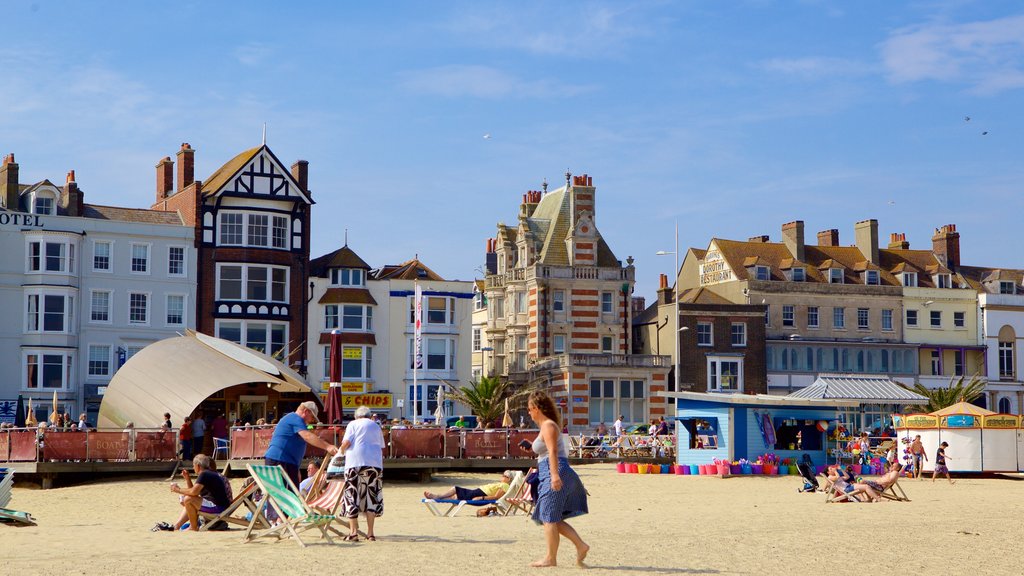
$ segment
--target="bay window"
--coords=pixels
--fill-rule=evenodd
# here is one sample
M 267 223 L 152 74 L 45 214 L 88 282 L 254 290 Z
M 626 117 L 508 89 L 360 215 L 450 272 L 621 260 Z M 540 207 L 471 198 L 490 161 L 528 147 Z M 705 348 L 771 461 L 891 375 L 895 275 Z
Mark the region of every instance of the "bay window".
M 288 296 L 288 269 L 283 267 L 255 265 L 231 264 L 218 265 L 217 300 L 242 300 L 264 302 L 287 302 Z
M 68 352 L 32 350 L 26 350 L 23 356 L 23 373 L 25 377 L 23 388 L 27 390 L 56 390 L 67 389 L 72 381 L 73 370 L 72 353 Z
M 283 357 L 287 343 L 288 331 L 288 323 L 249 321 L 218 321 L 216 326 L 217 337 L 234 342 L 274 357 L 283 362 L 287 363 L 287 358 Z

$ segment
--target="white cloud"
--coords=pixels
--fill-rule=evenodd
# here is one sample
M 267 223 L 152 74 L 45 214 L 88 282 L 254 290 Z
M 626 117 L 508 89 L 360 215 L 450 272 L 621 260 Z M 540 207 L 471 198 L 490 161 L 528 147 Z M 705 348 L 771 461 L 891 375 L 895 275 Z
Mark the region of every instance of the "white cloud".
M 595 89 L 589 85 L 572 85 L 550 80 L 526 80 L 492 67 L 476 65 L 449 65 L 425 69 L 403 72 L 399 74 L 401 84 L 411 91 L 448 97 L 505 98 L 535 98 L 568 97 Z
M 894 83 L 907 83 L 932 80 L 942 82 L 966 84 L 979 93 L 993 93 L 1024 87 L 1024 14 L 993 20 L 960 24 L 929 23 L 902 29 L 895 32 L 879 47 L 889 80 Z
M 801 58 L 775 58 L 758 63 L 758 67 L 768 72 L 812 78 L 825 76 L 840 77 L 862 76 L 873 71 L 872 66 L 859 61 L 830 57 L 803 57 Z
M 262 43 L 254 42 L 250 42 L 235 48 L 233 52 L 234 57 L 242 64 L 246 66 L 253 67 L 261 65 L 272 52 L 269 46 Z

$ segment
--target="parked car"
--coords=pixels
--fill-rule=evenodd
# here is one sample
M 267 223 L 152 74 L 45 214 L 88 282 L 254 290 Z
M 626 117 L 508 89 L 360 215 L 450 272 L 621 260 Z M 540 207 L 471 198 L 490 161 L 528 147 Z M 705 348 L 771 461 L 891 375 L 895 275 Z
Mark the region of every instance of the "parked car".
M 649 426 L 644 424 L 634 425 L 629 427 L 625 429 L 625 434 L 632 435 L 647 435 Z
M 464 415 L 460 416 L 457 415 L 446 418 L 446 427 L 450 428 L 454 426 L 461 416 L 465 423 L 465 428 L 470 429 L 476 428 L 478 423 L 477 417 L 474 415 Z

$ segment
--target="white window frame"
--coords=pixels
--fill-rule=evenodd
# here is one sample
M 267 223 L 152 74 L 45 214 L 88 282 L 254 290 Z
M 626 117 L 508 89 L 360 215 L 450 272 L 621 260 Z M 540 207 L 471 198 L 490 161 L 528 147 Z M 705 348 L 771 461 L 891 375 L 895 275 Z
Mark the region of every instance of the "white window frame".
M 149 326 L 151 322 L 151 308 L 152 304 L 151 297 L 151 292 L 139 291 L 128 291 L 128 312 L 127 316 L 129 325 L 136 326 Z M 141 296 L 145 296 L 145 320 L 140 322 L 132 319 L 133 296 Z
M 21 382 L 22 390 L 27 392 L 54 391 L 65 391 L 71 389 L 71 384 L 75 367 L 74 352 L 69 350 L 39 349 L 23 349 L 21 357 Z M 46 387 L 42 385 L 42 365 L 44 356 L 62 356 L 61 387 Z M 33 355 L 38 358 L 37 375 L 40 381 L 40 385 L 33 388 L 28 387 L 28 357 Z
M 363 332 L 372 331 L 372 321 L 373 317 L 372 306 L 365 304 L 347 304 L 343 303 L 338 305 L 338 328 L 343 331 L 348 332 Z M 345 307 L 360 308 L 360 313 L 358 316 L 360 320 L 360 326 L 356 328 L 351 328 L 345 327 L 345 319 L 357 317 L 353 315 L 346 315 Z
M 240 330 L 238 343 L 243 346 L 250 347 L 247 340 L 248 332 L 248 328 L 250 324 L 259 324 L 265 326 L 265 339 L 262 343 L 266 345 L 264 352 L 269 356 L 274 357 L 274 351 L 270 349 L 273 344 L 272 338 L 273 334 L 273 327 L 279 326 L 284 328 L 284 334 L 281 351 L 289 352 L 289 322 L 285 321 L 257 320 L 225 320 L 215 320 L 215 333 L 216 337 L 223 338 L 221 335 L 221 326 L 228 324 L 237 324 Z M 291 363 L 285 357 L 283 361 L 286 365 Z
M 274 249 L 285 250 L 289 250 L 290 224 L 290 218 L 287 216 L 271 215 L 270 224 L 270 247 Z M 280 237 L 281 245 L 278 245 L 279 238 L 277 232 L 282 229 L 284 234 Z M 278 226 L 279 221 L 283 221 L 283 227 Z
M 755 266 L 755 279 L 759 281 L 770 281 L 770 271 L 769 267 L 765 266 Z
M 246 246 L 246 237 L 247 219 L 244 212 L 226 210 L 222 210 L 218 212 L 216 224 L 217 228 L 215 237 L 217 246 Z M 240 228 L 238 234 L 239 242 L 224 242 L 225 226 L 224 217 L 232 217 L 237 216 L 241 219 L 237 224 Z M 234 222 L 230 225 L 235 226 Z
M 451 337 L 433 336 L 424 335 L 422 339 L 422 366 L 419 370 L 420 373 L 427 372 L 438 374 L 446 372 L 453 373 L 457 371 L 457 340 Z M 441 369 L 437 368 L 428 368 L 429 364 L 429 352 L 431 340 L 441 340 L 446 342 L 446 367 Z M 410 375 L 413 369 L 414 355 L 414 339 L 410 337 L 407 340 L 407 370 Z
M 270 211 L 250 211 L 231 209 L 224 209 L 217 212 L 215 237 L 215 245 L 220 246 L 247 247 L 287 251 L 291 249 L 290 241 L 291 233 L 291 220 L 289 216 L 280 214 Z M 240 217 L 241 221 L 240 239 L 239 243 L 224 242 L 224 217 Z M 250 232 L 250 227 L 258 225 L 253 222 L 257 218 L 267 218 L 266 227 L 266 242 L 262 244 L 253 243 L 253 236 Z M 276 230 L 284 230 L 283 238 L 274 236 Z M 286 223 L 284 228 L 276 226 L 282 218 Z M 283 245 L 278 245 L 277 239 L 283 239 Z
M 782 305 L 782 323 L 783 327 L 795 327 L 795 305 Z
M 730 356 L 708 355 L 706 360 L 707 374 L 707 391 L 719 393 L 742 393 L 744 389 L 744 365 L 743 358 L 738 356 Z M 721 365 L 726 363 L 734 363 L 737 365 L 736 384 L 735 388 L 723 388 L 721 385 Z
M 918 282 L 917 273 L 915 272 L 902 272 L 901 275 L 901 284 L 905 287 L 917 287 Z
M 231 262 L 217 263 L 215 283 L 215 299 L 219 301 L 242 302 L 255 302 L 277 304 L 289 304 L 290 284 L 291 284 L 290 267 L 265 264 L 250 264 Z M 221 293 L 222 271 L 223 267 L 241 267 L 241 282 L 240 299 L 230 299 L 223 297 Z M 254 268 L 267 268 L 266 289 L 267 299 L 263 300 L 248 299 L 249 277 L 249 271 Z M 274 269 L 285 270 L 284 295 L 284 300 L 273 300 L 273 273 Z
M 820 310 L 818 306 L 807 306 L 807 327 L 810 329 L 816 329 L 820 327 Z M 812 319 L 812 313 L 813 315 L 813 322 Z
M 91 289 L 89 292 L 89 308 L 88 323 L 95 324 L 113 324 L 114 304 L 114 290 L 98 289 Z M 107 294 L 107 320 L 97 320 L 93 318 L 94 306 L 94 295 L 98 293 L 103 293 Z
M 845 280 L 843 270 L 840 268 L 829 268 L 828 283 L 839 284 L 843 284 Z
M 870 309 L 868 308 L 859 307 L 857 310 L 857 326 L 858 330 L 870 330 Z
M 919 326 L 919 311 L 915 309 L 905 309 L 905 322 L 907 326 L 911 326 L 915 327 Z
M 25 272 L 29 274 L 60 275 L 75 275 L 75 242 L 69 238 L 49 237 L 45 235 L 35 235 L 27 238 L 25 260 Z M 47 265 L 47 245 L 58 245 L 62 247 L 62 253 L 59 257 L 60 267 L 56 270 L 48 270 Z M 33 243 L 39 245 L 38 268 L 33 268 L 31 253 Z
M 482 327 L 476 326 L 472 328 L 472 352 L 481 352 L 482 344 Z
M 552 350 L 553 354 L 564 354 L 566 351 L 566 336 L 563 334 L 554 334 L 553 339 Z
M 962 311 L 953 311 L 953 324 L 954 328 L 966 328 L 966 313 Z
M 360 287 L 365 286 L 365 270 L 357 268 L 332 268 L 330 271 L 330 284 L 334 287 Z
M 131 242 L 129 246 L 129 265 L 128 270 L 131 275 L 151 275 L 152 267 L 152 244 L 150 243 Z M 145 270 L 139 271 L 135 270 L 135 247 L 141 247 L 145 248 Z
M 352 345 L 346 344 L 342 346 L 342 354 L 340 372 L 341 370 L 341 378 L 343 382 L 353 381 L 362 382 L 372 380 L 372 364 L 373 346 L 367 345 Z M 360 368 L 360 376 L 345 376 L 345 349 L 361 349 L 359 362 Z M 329 377 L 329 369 L 325 376 Z
M 747 347 L 747 332 L 746 328 L 747 326 L 745 322 L 732 322 L 730 328 L 730 342 L 733 347 Z
M 340 304 L 327 304 L 324 306 L 323 323 L 323 330 L 332 330 L 340 328 L 340 310 L 341 312 Z
M 89 344 L 87 349 L 86 372 L 88 378 L 109 378 L 113 371 L 113 355 L 114 347 L 109 344 Z M 106 370 L 103 372 L 93 372 L 93 351 L 101 348 L 106 348 Z
M 56 209 L 57 199 L 50 193 L 42 194 L 35 192 L 32 198 L 31 213 L 39 215 L 56 215 Z M 39 203 L 44 200 L 49 203 L 48 209 L 40 212 Z
M 846 330 L 845 317 L 845 307 L 833 307 L 833 328 L 839 330 Z M 837 323 L 837 319 L 839 320 Z
M 615 338 L 612 336 L 608 336 L 606 335 L 601 337 L 601 341 L 600 344 L 601 348 L 601 352 L 605 354 L 613 354 L 614 350 Z
M 893 319 L 894 311 L 891 309 L 883 309 L 881 318 L 882 326 L 882 331 L 894 331 L 894 323 Z
M 933 278 L 934 283 L 935 287 L 940 289 L 949 288 L 952 286 L 950 274 L 935 274 Z
M 610 291 L 602 291 L 600 294 L 600 306 L 602 314 L 614 314 L 614 293 Z
M 187 276 L 188 267 L 187 258 L 187 248 L 183 245 L 169 245 L 167 251 L 167 275 L 170 277 L 183 277 Z M 172 273 L 171 268 L 171 255 L 173 249 L 180 249 L 182 254 L 181 263 L 181 273 Z
M 75 296 L 71 292 L 55 290 L 32 289 L 26 290 L 23 301 L 23 323 L 24 333 L 41 334 L 74 334 L 74 304 Z M 62 330 L 45 330 L 46 317 L 45 304 L 47 297 L 58 297 L 63 299 Z M 34 296 L 36 298 L 35 329 L 31 328 L 30 319 L 29 304 Z
M 186 326 L 187 322 L 187 295 L 180 293 L 167 293 L 165 296 L 165 312 L 164 316 L 165 326 L 176 327 Z M 170 322 L 170 302 L 172 298 L 181 298 L 182 306 L 181 319 L 181 323 L 174 323 Z
M 114 241 L 110 240 L 94 240 L 92 243 L 92 252 L 91 271 L 99 273 L 114 273 Z M 108 247 L 107 262 L 107 268 L 96 268 L 96 260 L 97 256 L 96 249 L 98 245 L 104 245 Z
M 797 282 L 804 282 L 806 279 L 806 272 L 804 268 L 800 267 L 795 267 L 791 269 L 791 277 L 792 281 Z
M 698 321 L 696 326 L 697 346 L 702 347 L 713 347 L 714 343 L 714 327 L 712 322 L 706 321 Z M 707 340 L 703 342 L 705 334 Z
M 875 270 L 866 270 L 864 280 L 866 285 L 880 285 L 880 276 L 879 271 Z
M 1011 281 L 999 281 L 998 293 L 1003 294 L 1016 294 L 1017 290 L 1016 282 Z
M 552 303 L 552 310 L 555 312 L 566 312 L 565 300 L 566 292 L 564 289 L 557 289 L 553 290 Z
M 929 310 L 929 327 L 933 329 L 942 329 L 942 310 Z

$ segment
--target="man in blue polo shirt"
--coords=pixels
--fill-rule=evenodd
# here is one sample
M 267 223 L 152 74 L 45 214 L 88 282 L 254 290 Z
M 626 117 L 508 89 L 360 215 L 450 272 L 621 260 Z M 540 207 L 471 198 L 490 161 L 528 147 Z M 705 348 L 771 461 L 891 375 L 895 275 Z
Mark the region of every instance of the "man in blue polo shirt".
M 330 455 L 337 453 L 337 447 L 325 441 L 309 430 L 308 426 L 317 422 L 318 414 L 318 409 L 315 403 L 311 401 L 307 401 L 300 404 L 295 411 L 284 416 L 277 424 L 269 446 L 265 454 L 265 464 L 270 465 L 280 465 L 296 486 L 300 485 L 300 477 L 299 470 L 307 444 L 323 449 Z

